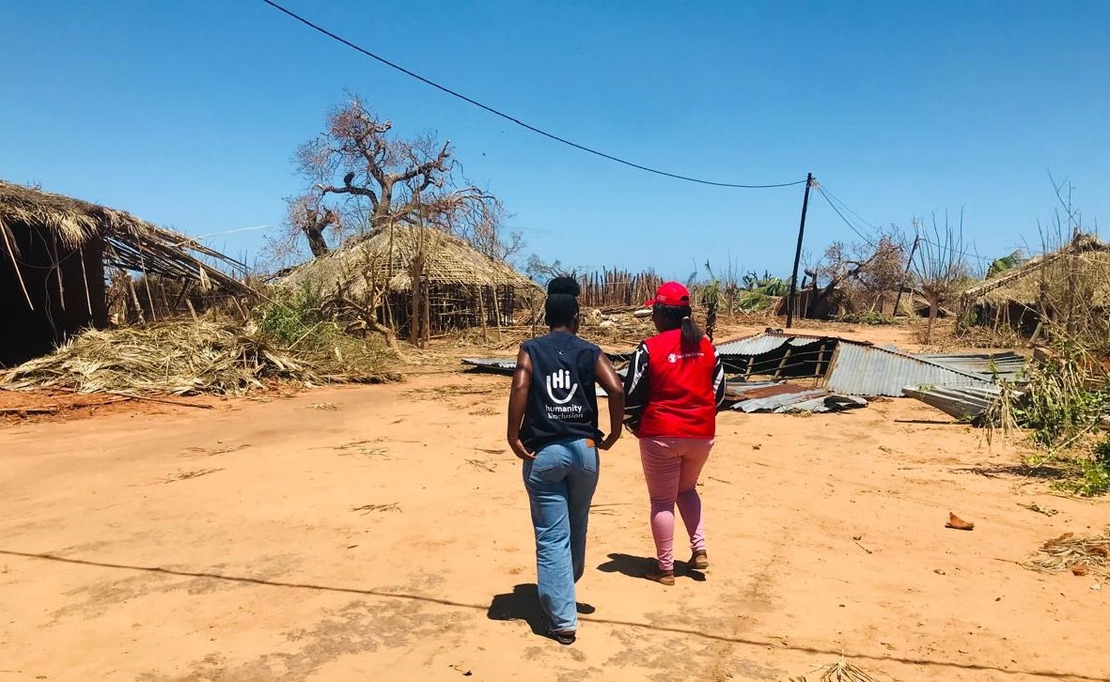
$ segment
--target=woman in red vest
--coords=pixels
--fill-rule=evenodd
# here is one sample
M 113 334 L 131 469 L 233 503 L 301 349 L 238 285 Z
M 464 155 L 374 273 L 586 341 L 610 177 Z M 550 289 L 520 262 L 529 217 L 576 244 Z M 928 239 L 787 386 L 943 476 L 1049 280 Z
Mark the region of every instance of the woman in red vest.
M 650 304 L 653 310 L 652 319 L 659 333 L 640 344 L 630 365 L 624 386 L 626 423 L 639 439 L 642 464 L 651 504 L 651 528 L 656 547 L 657 563 L 643 577 L 668 585 L 674 585 L 673 541 L 676 503 L 689 534 L 692 553 L 690 566 L 703 571 L 708 565 L 702 522 L 702 505 L 695 485 L 714 443 L 717 408 L 724 398 L 724 371 L 714 346 L 691 318 L 690 296 L 687 288 L 675 281 L 662 284 Z

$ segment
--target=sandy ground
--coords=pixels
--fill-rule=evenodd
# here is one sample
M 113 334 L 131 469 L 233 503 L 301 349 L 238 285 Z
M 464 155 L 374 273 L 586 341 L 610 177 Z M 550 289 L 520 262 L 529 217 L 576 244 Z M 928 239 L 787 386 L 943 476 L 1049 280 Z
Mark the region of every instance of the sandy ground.
M 988 449 L 980 434 L 913 400 L 888 400 L 848 414 L 813 416 L 722 414 L 719 440 L 702 481 L 711 567 L 668 588 L 637 578 L 651 552 L 647 502 L 633 438 L 606 452 L 590 530 L 587 573 L 579 585 L 579 600 L 589 604 L 576 646 L 564 647 L 537 634 L 533 543 L 518 463 L 502 444 L 507 378 L 452 370 L 414 375 L 405 384 L 321 389 L 289 398 L 219 401 L 211 411 L 153 404 L 79 419 L 9 423 L 0 430 L 0 680 L 220 680 L 611 680 L 782 680 L 845 656 L 873 674 L 904 680 L 1103 680 L 1110 668 L 1104 630 L 1109 590 L 1092 577 L 1044 576 L 1016 566 L 1052 535 L 1101 532 L 1109 505 L 1052 496 L 1046 483 L 1007 472 L 1017 458 L 1012 450 Z M 977 524 L 972 533 L 944 529 L 949 510 Z M 1019 505 L 1033 503 L 1060 512 L 1048 517 Z

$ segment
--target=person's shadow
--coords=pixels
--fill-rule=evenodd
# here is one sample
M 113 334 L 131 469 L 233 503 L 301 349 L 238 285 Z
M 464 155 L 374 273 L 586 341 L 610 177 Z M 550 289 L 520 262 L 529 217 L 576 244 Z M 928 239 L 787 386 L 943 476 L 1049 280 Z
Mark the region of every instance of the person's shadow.
M 619 553 L 610 553 L 608 562 L 598 565 L 597 570 L 608 573 L 617 573 L 634 578 L 643 579 L 646 572 L 654 567 L 655 558 L 636 556 Z M 698 582 L 706 581 L 706 577 L 704 573 L 695 569 L 686 562 L 682 561 L 675 561 L 675 570 L 676 576 L 687 576 Z
M 551 637 L 546 616 L 542 612 L 539 601 L 537 584 L 532 583 L 515 585 L 511 593 L 495 595 L 487 612 L 487 616 L 490 620 L 505 621 L 525 621 L 536 636 Z M 577 603 L 577 610 L 579 614 L 592 614 L 596 610 L 593 606 L 583 603 Z

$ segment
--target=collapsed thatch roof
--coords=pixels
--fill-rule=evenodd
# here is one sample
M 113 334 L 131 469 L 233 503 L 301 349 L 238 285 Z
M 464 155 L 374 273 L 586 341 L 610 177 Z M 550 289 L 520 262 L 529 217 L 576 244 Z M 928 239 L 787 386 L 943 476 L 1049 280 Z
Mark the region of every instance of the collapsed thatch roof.
M 248 286 L 218 267 L 222 266 L 231 272 L 246 273 L 245 265 L 200 244 L 191 238 L 142 220 L 126 212 L 0 180 L 0 246 L 14 262 L 18 259 L 18 249 L 11 227 L 20 225 L 50 233 L 64 248 L 77 249 L 97 239 L 104 244 L 105 264 L 133 271 L 195 281 L 207 288 L 214 284 L 235 292 L 246 293 L 252 292 Z M 215 264 L 203 262 L 204 257 Z
M 470 287 L 498 287 L 518 289 L 539 289 L 538 285 L 505 264 L 478 252 L 463 240 L 438 229 L 409 226 L 393 226 L 298 266 L 278 281 L 278 285 L 298 287 L 306 285 L 330 290 L 339 290 L 356 297 L 363 297 L 374 289 L 395 292 L 412 291 L 410 268 L 415 256 L 422 252 L 424 256 L 424 272 L 429 284 Z
M 1046 280 L 1071 272 L 1081 280 L 1092 296 L 1089 304 L 1093 306 L 1110 306 L 1110 245 L 1093 235 L 1079 234 L 1068 245 L 1052 253 L 1034 257 L 1019 267 L 1002 273 L 966 289 L 961 296 L 964 301 L 998 305 L 1012 303 L 1033 306 L 1040 300 L 1042 286 Z

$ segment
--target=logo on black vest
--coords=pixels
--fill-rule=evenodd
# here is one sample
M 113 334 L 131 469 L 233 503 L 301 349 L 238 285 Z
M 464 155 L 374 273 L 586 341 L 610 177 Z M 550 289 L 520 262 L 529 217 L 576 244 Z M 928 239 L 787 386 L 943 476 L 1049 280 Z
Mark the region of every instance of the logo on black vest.
M 572 380 L 570 372 L 565 369 L 560 369 L 547 376 L 546 381 L 546 387 L 548 395 L 553 403 L 560 405 L 568 403 L 574 396 L 578 388 L 578 383 L 571 384 Z M 561 398 L 556 397 L 556 392 L 565 392 L 565 397 Z

